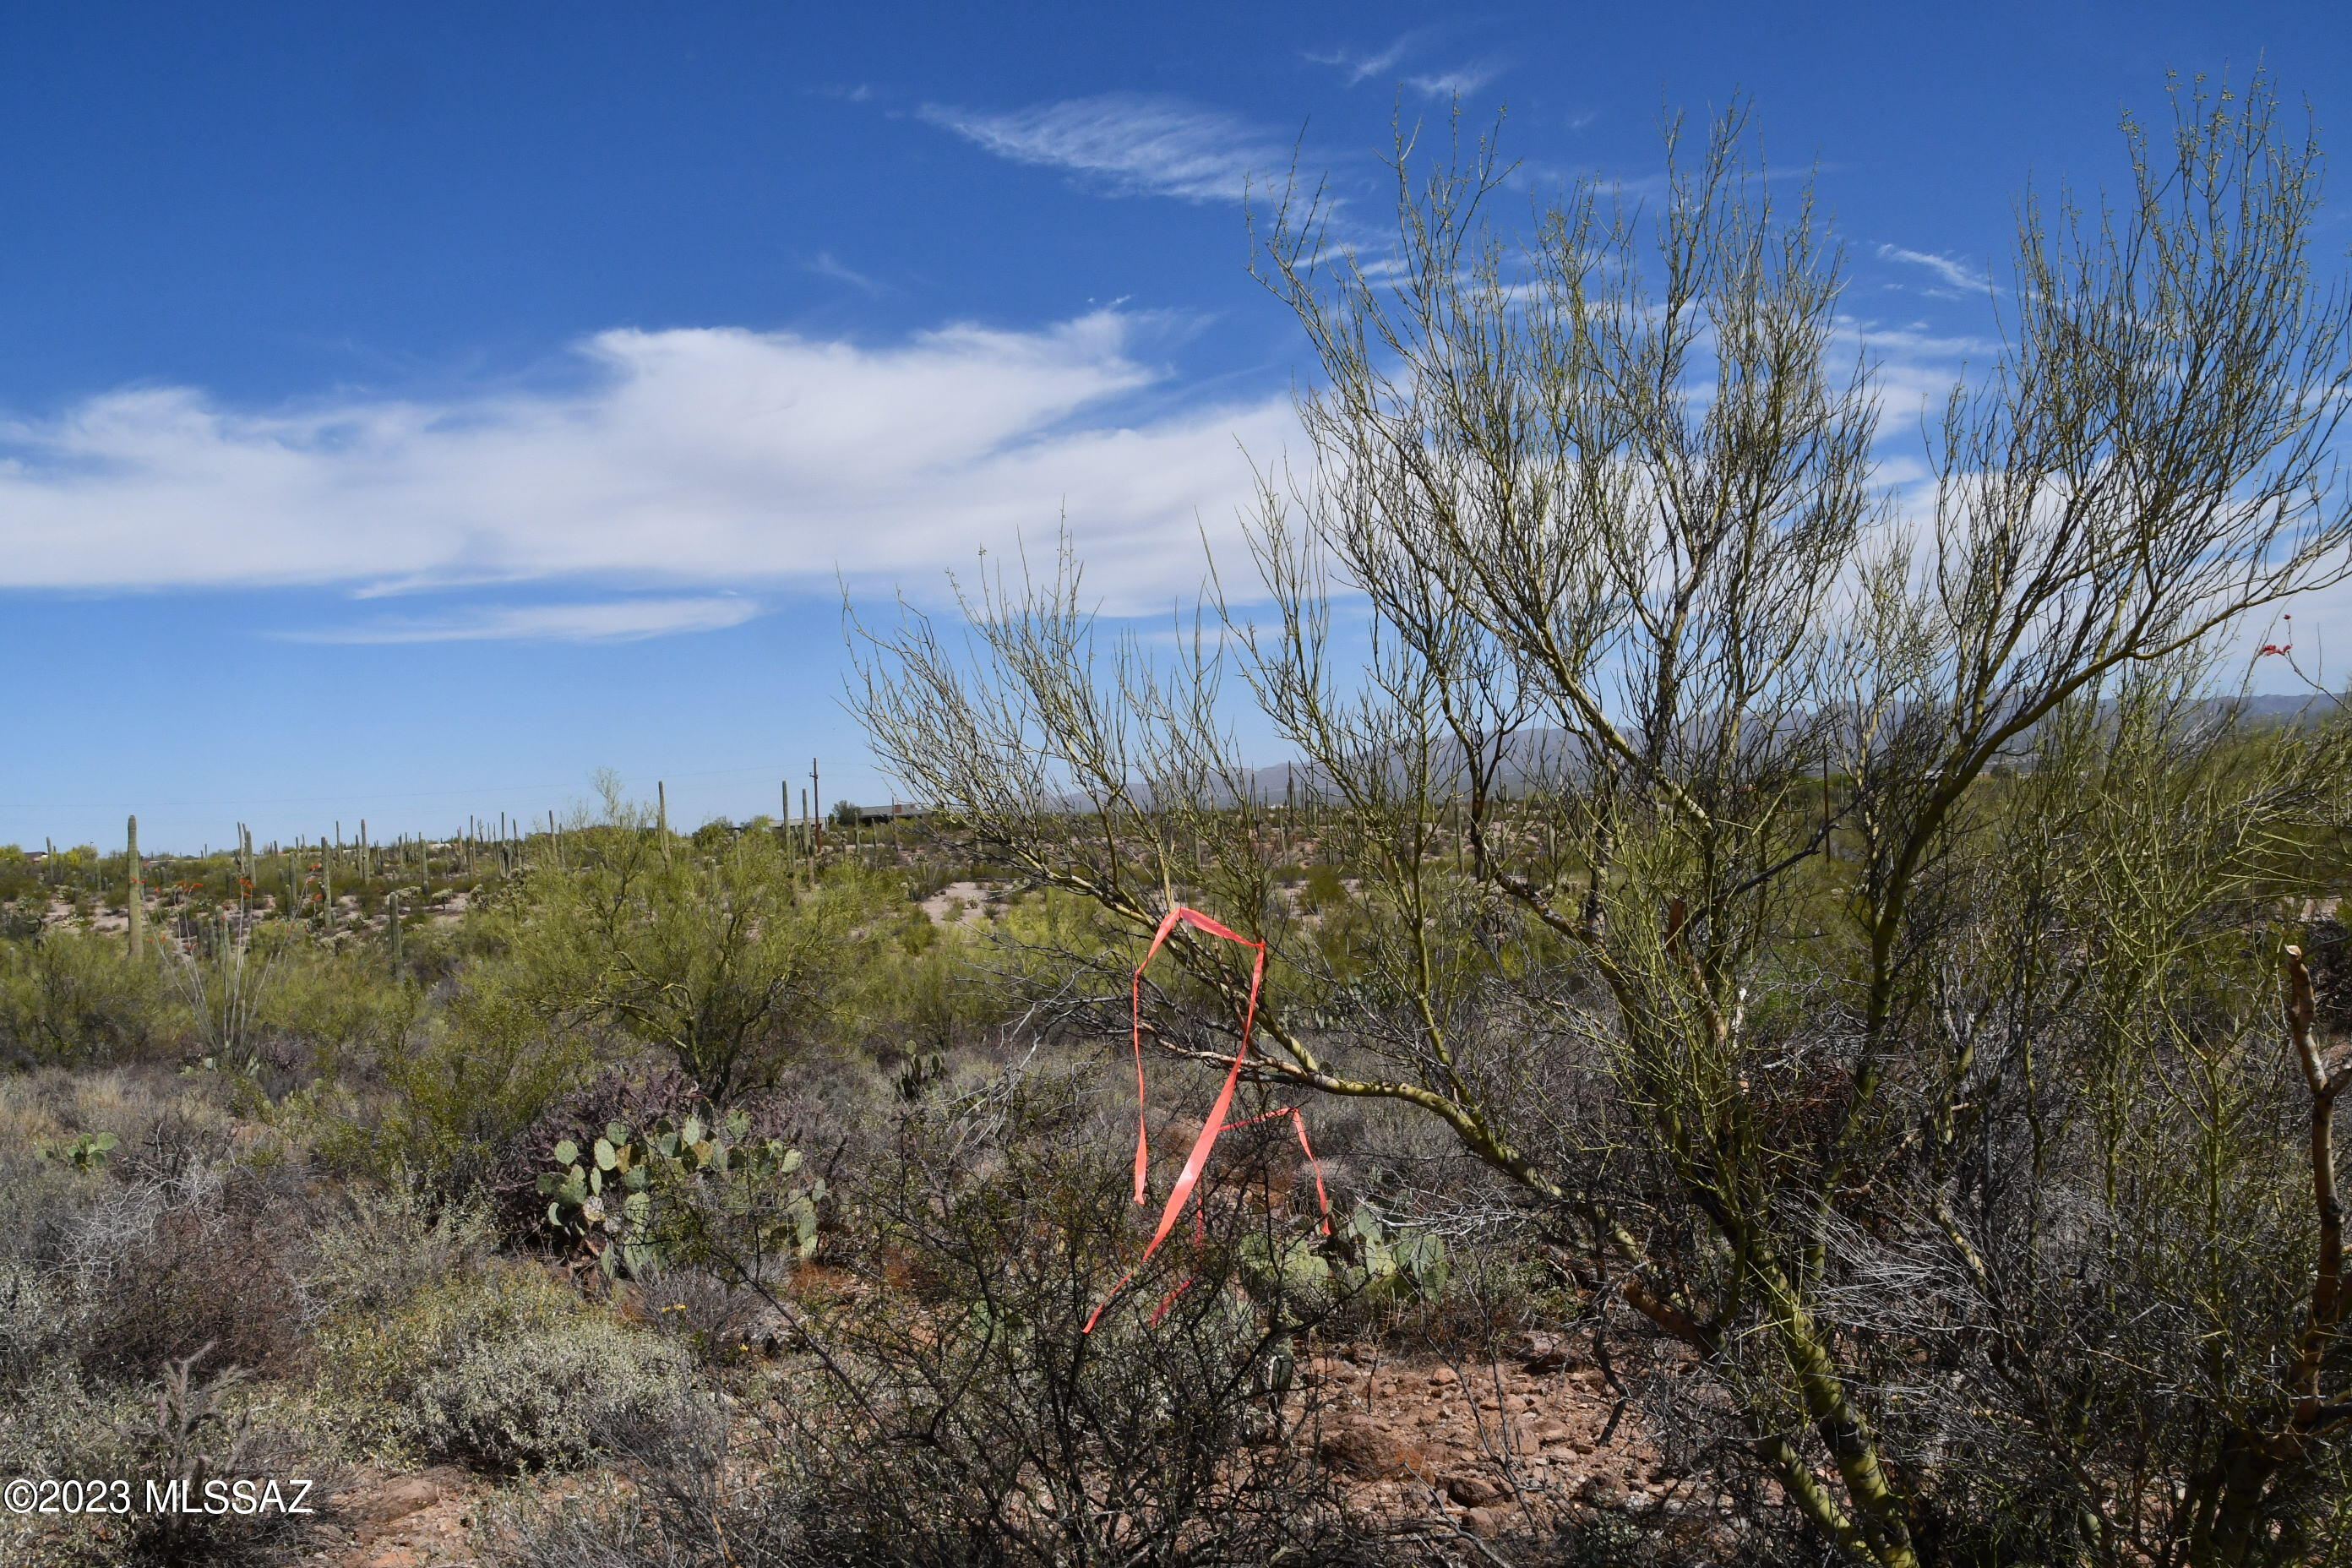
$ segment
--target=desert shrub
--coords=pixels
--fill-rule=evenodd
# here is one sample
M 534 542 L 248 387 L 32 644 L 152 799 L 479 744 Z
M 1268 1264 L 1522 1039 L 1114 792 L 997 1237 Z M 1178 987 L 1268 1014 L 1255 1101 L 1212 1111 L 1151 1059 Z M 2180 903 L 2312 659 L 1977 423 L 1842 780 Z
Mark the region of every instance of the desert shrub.
M 211 1364 L 266 1372 L 284 1367 L 296 1340 L 299 1301 L 285 1255 L 299 1226 L 298 1217 L 268 1202 L 252 1177 L 212 1168 L 180 1180 L 127 1183 L 85 1214 L 74 1237 L 70 1262 L 77 1287 L 79 1359 L 94 1376 L 124 1379 L 151 1375 L 167 1363 L 211 1348 Z
M 354 1185 L 346 1192 L 347 1212 L 316 1230 L 299 1280 L 306 1314 L 314 1320 L 393 1311 L 427 1289 L 485 1266 L 496 1252 L 496 1226 L 486 1205 L 475 1201 L 432 1206 L 419 1186 L 406 1185 L 386 1191 Z
M 700 1268 L 672 1269 L 635 1286 L 635 1303 L 645 1324 L 687 1346 L 702 1363 L 717 1365 L 738 1365 L 772 1344 L 776 1321 L 772 1308 L 761 1293 L 728 1281 Z M 5 1281 L 0 1281 L 0 1303 L 5 1303 Z
M 133 1238 L 145 1236 L 167 1195 L 226 1161 L 232 1142 L 226 1115 L 212 1097 L 211 1086 L 169 1075 L 120 1068 L 79 1075 L 57 1069 L 0 1079 L 0 1193 L 5 1193 L 13 1223 L 0 1233 L 0 1256 L 47 1268 L 63 1264 L 110 1269 Z M 103 1158 L 79 1164 L 56 1155 L 110 1136 L 114 1141 Z
M 1290 1270 L 1264 1268 L 1265 1256 L 1288 1257 L 1303 1228 L 1221 1184 L 1194 1238 L 1142 1268 L 1088 1333 L 1088 1322 L 1142 1245 L 1119 1152 L 1071 1082 L 1013 1075 L 959 1102 L 935 1102 L 906 1115 L 897 1152 L 856 1190 L 869 1244 L 847 1262 L 862 1286 L 814 1309 L 772 1290 L 790 1343 L 812 1353 L 807 1379 L 762 1412 L 756 1462 L 766 1489 L 736 1498 L 748 1534 L 795 1542 L 804 1562 L 874 1564 L 1321 1562 L 1346 1556 L 1348 1532 L 1338 1496 L 1307 1454 L 1316 1396 L 1289 1387 L 1290 1343 L 1329 1303 L 1327 1292 L 1292 1291 Z M 674 1447 L 637 1457 L 649 1474 L 638 1495 L 680 1539 L 722 1546 L 709 1523 L 692 1523 L 684 1501 L 709 1495 L 713 1482 L 676 1469 L 714 1460 Z
M 227 1161 L 237 1143 L 236 1103 L 247 1090 L 229 1075 L 176 1073 L 149 1065 L 94 1071 L 49 1068 L 26 1075 L 0 1078 L 0 1180 L 11 1177 L 20 1159 L 37 1159 L 40 1149 L 79 1135 L 113 1134 L 115 1141 L 105 1169 L 126 1179 L 172 1179 L 199 1166 Z
M 0 1472 L 11 1475 L 102 1475 L 119 1473 L 128 1445 L 117 1421 L 136 1415 L 136 1392 L 120 1389 L 94 1390 L 66 1363 L 54 1362 L 37 1369 L 27 1369 L 23 1382 L 12 1392 L 11 1420 L 0 1423 Z
M 72 1315 L 66 1282 L 37 1265 L 20 1258 L 0 1262 L 0 1394 L 14 1394 L 49 1367 L 68 1358 L 71 1350 Z
M 393 981 L 382 955 L 373 952 L 334 952 L 300 946 L 279 956 L 257 1006 L 257 1022 L 274 1064 L 289 1074 L 327 1073 L 356 1053 L 378 1053 L 395 1047 L 417 1016 L 416 993 Z
M 383 1065 L 390 1097 L 374 1121 L 353 1118 L 320 1136 L 319 1158 L 331 1168 L 378 1174 L 390 1171 L 417 1172 L 449 1194 L 462 1194 L 490 1179 L 501 1155 L 554 1100 L 579 1084 L 591 1068 L 596 1050 L 593 1037 L 579 1029 L 557 1026 L 494 987 L 461 989 L 416 1035 L 409 1046 Z
M 320 1323 L 316 1334 L 324 1385 L 343 1403 L 353 1439 L 371 1446 L 496 1471 L 522 1471 L 578 1463 L 660 1417 L 686 1377 L 690 1359 L 681 1347 L 635 1329 L 533 1267 L 499 1263 L 432 1282 L 388 1312 L 352 1309 Z
M 0 1158 L 0 1194 L 5 1194 L 13 1223 L 0 1238 L 0 1259 L 41 1265 L 52 1260 L 94 1194 L 107 1190 L 102 1173 L 76 1169 L 65 1162 L 38 1159 L 36 1148 L 25 1147 L 13 1158 Z
M 153 1568 L 281 1561 L 314 1522 L 316 1514 L 150 1511 L 144 1509 L 146 1483 L 184 1484 L 200 1502 L 209 1481 L 265 1483 L 297 1476 L 320 1483 L 301 1497 L 303 1505 L 323 1513 L 334 1485 L 331 1467 L 235 1370 L 205 1371 L 210 1358 L 200 1352 L 170 1364 L 145 1385 L 92 1384 L 53 1364 L 36 1379 L 0 1426 L 0 1476 L 60 1479 L 130 1479 L 133 1512 L 75 1516 L 0 1515 L 0 1560 L 54 1568 Z
M 892 920 L 872 959 L 858 973 L 852 1005 L 859 1034 L 903 1059 L 965 1046 L 1006 1015 L 1013 997 L 989 982 L 987 942 L 961 925 L 940 926 L 919 909 L 909 909 Z
M 211 1344 L 214 1366 L 276 1367 L 293 1341 L 294 1292 L 283 1258 L 304 1231 L 299 1187 L 283 1176 L 247 1169 L 236 1161 L 236 1141 L 216 1086 L 198 1078 L 117 1069 L 77 1076 L 56 1071 L 0 1081 L 0 1192 L 5 1192 L 14 1222 L 0 1244 L 0 1258 L 20 1267 L 15 1288 L 21 1306 L 30 1289 L 67 1322 L 71 1357 L 91 1376 L 117 1380 L 150 1377 L 168 1362 Z M 79 1165 L 57 1154 L 92 1144 L 100 1134 L 115 1139 L 104 1157 Z
M 517 1491 L 491 1505 L 486 1559 L 499 1568 L 531 1568 L 558 1562 L 578 1568 L 796 1568 L 824 1561 L 810 1553 L 801 1526 L 807 1501 L 776 1467 L 777 1435 L 771 1426 L 737 1420 L 716 1401 L 679 1406 L 673 1419 L 635 1436 L 624 1459 L 627 1483 L 551 1492 Z
M 155 965 L 134 961 L 118 940 L 97 934 L 52 930 L 31 940 L 0 942 L 0 1065 L 26 1066 L 103 1064 L 140 1058 L 155 1049 L 167 1038 L 172 1000 Z
M 551 1025 L 605 1024 L 669 1053 L 711 1100 L 723 1104 L 769 1084 L 790 1059 L 826 1042 L 866 942 L 860 928 L 889 900 L 884 879 L 844 870 L 805 886 L 770 835 L 744 835 L 708 848 L 662 839 L 640 816 L 615 800 L 606 823 L 576 835 L 566 867 L 535 868 L 484 922 L 492 957 L 482 964 L 474 983 Z
M 1334 261 L 1321 205 L 1297 204 L 1270 227 L 1261 273 L 1299 314 L 1325 379 L 1299 409 L 1319 459 L 1313 483 L 1268 489 L 1250 543 L 1271 614 L 1161 658 L 1092 619 L 1075 561 L 972 594 L 964 641 L 909 612 L 850 679 L 877 757 L 961 848 L 1099 905 L 1118 940 L 1072 947 L 1065 975 L 1116 973 L 1179 899 L 1271 945 L 1254 1062 L 1262 1080 L 1418 1107 L 1514 1184 L 1586 1288 L 1637 1310 L 1713 1385 L 1720 1452 L 1847 1556 L 1893 1568 L 1951 1562 L 2300 1563 L 2343 1556 L 2352 1452 L 2352 1290 L 2340 1235 L 2342 1026 L 2294 996 L 2295 926 L 2341 896 L 2352 728 L 2325 701 L 2274 725 L 2240 703 L 2279 605 L 2345 580 L 2352 531 L 2334 465 L 2352 372 L 2352 299 L 2314 285 L 2318 153 L 2261 77 L 2244 89 L 2181 84 L 2168 125 L 2129 121 L 2130 193 L 2113 205 L 2021 209 L 2009 334 L 1929 437 L 1936 494 L 1909 532 L 1893 475 L 1874 467 L 1878 389 L 1837 348 L 1842 252 L 1802 202 L 1773 209 L 1743 110 L 1717 119 L 1655 226 L 1627 224 L 1587 184 L 1516 236 L 1495 218 L 1493 144 L 1396 160 L 1400 280 Z M 1227 701 L 1238 684 L 1320 787 L 1318 857 L 1340 859 L 1359 924 L 1280 888 L 1289 825 L 1254 800 Z M 1198 1056 L 1230 1047 L 1250 955 L 1180 939 L 1148 996 L 1159 1044 Z M 1371 637 L 1332 630 L 1337 585 L 1366 607 Z

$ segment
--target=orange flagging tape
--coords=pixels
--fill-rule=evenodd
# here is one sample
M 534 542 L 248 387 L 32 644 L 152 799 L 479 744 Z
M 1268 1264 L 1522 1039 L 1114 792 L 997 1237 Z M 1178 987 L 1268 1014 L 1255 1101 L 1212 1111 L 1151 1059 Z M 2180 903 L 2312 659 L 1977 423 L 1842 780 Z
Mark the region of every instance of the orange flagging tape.
M 1280 1117 L 1289 1116 L 1314 1174 L 1322 1210 L 1321 1228 L 1327 1236 L 1331 1232 L 1328 1194 L 1300 1111 L 1292 1106 L 1230 1124 L 1225 1122 L 1251 1038 L 1265 970 L 1265 945 L 1243 937 L 1210 917 L 1188 907 L 1175 906 L 1164 916 L 1131 980 L 1131 1042 L 1135 1061 L 1139 1105 L 1139 1129 L 1134 1161 L 1134 1201 L 1140 1205 L 1148 1201 L 1148 1135 L 1145 1120 L 1146 1084 L 1141 1043 L 1140 987 L 1145 970 L 1179 924 L 1188 924 L 1206 933 L 1255 950 L 1255 957 L 1239 1042 L 1222 1088 L 1171 1191 L 1154 1234 L 1140 1258 L 1114 1285 L 1088 1320 L 1084 1331 L 1089 1334 L 1108 1305 L 1163 1244 L 1193 1194 L 1218 1138 L 1224 1132 Z M 1188 1278 L 1169 1293 L 1151 1316 L 1155 1324 L 1191 1281 Z

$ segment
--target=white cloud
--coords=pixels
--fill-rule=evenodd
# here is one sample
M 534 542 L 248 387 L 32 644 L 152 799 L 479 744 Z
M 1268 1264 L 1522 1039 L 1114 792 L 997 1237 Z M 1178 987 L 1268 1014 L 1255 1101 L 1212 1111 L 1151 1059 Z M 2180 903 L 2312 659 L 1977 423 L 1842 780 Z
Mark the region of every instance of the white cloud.
M 917 111 L 919 117 L 1011 161 L 1068 170 L 1117 195 L 1163 195 L 1195 201 L 1239 201 L 1250 186 L 1287 165 L 1287 153 L 1257 129 L 1224 112 L 1171 97 L 1111 94 L 1045 104 L 999 114 L 929 103 Z
M 676 634 L 722 629 L 742 624 L 761 613 L 756 602 L 736 595 L 696 597 L 634 598 L 593 603 L 478 606 L 434 617 L 387 617 L 357 626 L 278 634 L 281 640 L 330 644 L 401 644 L 487 640 L 588 642 L 627 642 Z
M 1312 63 L 1333 67 L 1345 73 L 1349 89 L 1375 79 L 1387 79 L 1410 87 L 1428 98 L 1442 100 L 1475 95 L 1499 76 L 1504 67 L 1498 61 L 1482 61 L 1395 78 L 1391 75 L 1403 61 L 1419 52 L 1419 45 L 1430 34 L 1429 28 L 1405 32 L 1379 51 L 1359 51 L 1341 47 L 1324 52 L 1307 52 L 1302 57 Z
M 1476 63 L 1460 66 L 1435 72 L 1413 75 L 1405 79 L 1407 83 L 1426 97 L 1442 100 L 1475 96 L 1501 74 L 1501 67 L 1489 63 Z
M 1903 262 L 1929 269 L 1952 289 L 1981 294 L 1989 286 L 1990 280 L 1987 275 L 1953 258 L 1940 254 L 1917 251 L 1882 243 L 1876 247 L 1880 258 Z
M 1385 48 L 1377 52 L 1366 53 L 1339 48 L 1322 53 L 1308 52 L 1303 57 L 1312 63 L 1332 66 L 1347 73 L 1349 86 L 1353 87 L 1373 78 L 1387 76 L 1407 55 L 1415 34 L 1408 33 L 1401 36 Z
M 846 284 L 875 298 L 891 292 L 887 285 L 841 262 L 828 251 L 821 251 L 803 265 L 813 275 Z
M 235 409 L 187 387 L 128 390 L 93 398 L 51 419 L 0 424 L 0 587 L 99 590 L 312 584 L 377 593 L 485 583 L 571 580 L 638 591 L 834 581 L 934 588 L 940 568 L 1053 532 L 1065 514 L 1100 588 L 1115 599 L 1162 604 L 1200 578 L 1199 526 L 1226 537 L 1250 482 L 1241 447 L 1263 460 L 1297 443 L 1286 398 L 1138 414 L 1134 396 L 1162 377 L 1132 353 L 1144 321 L 1105 310 L 1041 331 L 950 327 L 886 348 L 733 329 L 607 331 L 584 343 L 585 384 L 563 392 L 498 392 L 434 403 L 350 396 L 292 410 Z

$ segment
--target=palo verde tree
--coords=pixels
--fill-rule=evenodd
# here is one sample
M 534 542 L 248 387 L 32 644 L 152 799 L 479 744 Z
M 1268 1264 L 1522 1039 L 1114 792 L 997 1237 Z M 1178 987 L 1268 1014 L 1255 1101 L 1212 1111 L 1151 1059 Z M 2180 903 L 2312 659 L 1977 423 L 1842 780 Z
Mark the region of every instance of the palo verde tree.
M 2318 162 L 2259 81 L 2250 94 L 2181 92 L 2168 132 L 2126 126 L 2134 180 L 2119 203 L 2026 205 L 1997 358 L 1932 425 L 1933 495 L 1903 507 L 1873 462 L 1880 411 L 1867 363 L 1842 342 L 1840 258 L 1804 191 L 1776 200 L 1738 112 L 1718 120 L 1650 213 L 1578 187 L 1515 240 L 1488 219 L 1503 173 L 1485 145 L 1426 173 L 1400 140 L 1396 247 L 1373 265 L 1336 242 L 1318 202 L 1286 204 L 1263 234 L 1260 276 L 1301 321 L 1321 375 L 1300 403 L 1313 459 L 1265 486 L 1251 533 L 1269 615 L 1224 605 L 1176 659 L 1099 641 L 1068 557 L 1050 581 L 980 584 L 962 647 L 915 615 L 874 637 L 856 693 L 881 755 L 999 864 L 1085 898 L 1129 935 L 1187 897 L 1268 938 L 1277 957 L 1259 1078 L 1425 1110 L 1507 1181 L 1583 1275 L 1697 1360 L 1729 1461 L 1759 1466 L 1822 1536 L 1884 1568 L 1975 1558 L 2218 1563 L 2301 1559 L 2336 1549 L 2352 1382 L 2329 1120 L 2344 1078 L 2303 1003 L 2291 1055 L 2278 1000 L 2282 942 L 2341 875 L 2346 738 L 2334 721 L 2259 729 L 2211 697 L 2216 646 L 2254 614 L 2345 574 L 2352 523 L 2328 467 L 2351 365 L 2346 299 L 2310 276 Z M 1221 685 L 1233 674 L 1303 761 L 1317 851 L 1346 864 L 1366 915 L 1337 954 L 1271 875 L 1300 826 L 1238 763 Z M 1171 942 L 1199 1007 L 1169 1016 L 1160 1043 L 1211 1058 L 1246 983 L 1226 953 Z
M 603 821 L 577 824 L 567 835 L 566 864 L 535 868 L 519 881 L 490 928 L 497 958 L 475 982 L 477 1007 L 521 1013 L 558 1028 L 599 1022 L 674 1054 L 678 1065 L 714 1103 L 761 1089 L 824 1035 L 835 1005 L 856 974 L 856 929 L 875 912 L 874 889 L 851 877 L 803 888 L 774 834 L 749 829 L 706 843 L 673 838 L 653 818 L 609 791 Z

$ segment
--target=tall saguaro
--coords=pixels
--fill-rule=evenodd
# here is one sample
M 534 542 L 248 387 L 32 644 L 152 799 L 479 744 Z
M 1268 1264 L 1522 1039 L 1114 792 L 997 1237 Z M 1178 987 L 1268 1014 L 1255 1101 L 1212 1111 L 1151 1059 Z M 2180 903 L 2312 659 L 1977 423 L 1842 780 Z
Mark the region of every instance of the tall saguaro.
M 134 813 L 127 820 L 128 918 L 130 948 L 134 960 L 143 956 L 145 931 L 143 870 L 139 848 L 137 818 Z

